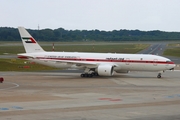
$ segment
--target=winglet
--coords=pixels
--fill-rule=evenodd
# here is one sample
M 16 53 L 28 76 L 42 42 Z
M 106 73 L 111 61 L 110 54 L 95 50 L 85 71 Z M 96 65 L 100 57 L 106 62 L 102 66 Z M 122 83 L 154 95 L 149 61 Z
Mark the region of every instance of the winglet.
M 44 52 L 44 50 L 42 48 L 37 42 L 28 32 L 24 27 L 18 27 L 19 32 L 24 46 L 26 53 L 40 52 Z

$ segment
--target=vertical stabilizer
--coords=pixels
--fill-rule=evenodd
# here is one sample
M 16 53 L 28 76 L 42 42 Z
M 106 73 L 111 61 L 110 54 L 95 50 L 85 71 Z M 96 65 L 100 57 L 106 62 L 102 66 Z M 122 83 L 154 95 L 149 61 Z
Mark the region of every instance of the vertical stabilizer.
M 19 32 L 24 46 L 26 53 L 40 52 L 44 52 L 44 50 L 42 48 L 36 41 L 28 32 L 24 27 L 18 27 Z

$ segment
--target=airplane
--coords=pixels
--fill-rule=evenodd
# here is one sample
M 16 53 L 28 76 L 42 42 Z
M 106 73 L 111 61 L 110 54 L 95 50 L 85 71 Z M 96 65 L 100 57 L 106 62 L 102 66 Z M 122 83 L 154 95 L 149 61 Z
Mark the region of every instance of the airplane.
M 120 54 L 114 53 L 116 54 L 108 53 L 99 53 L 77 52 L 56 52 L 52 51 L 48 52 L 43 50 L 43 49 L 38 43 L 29 33 L 24 27 L 18 27 L 18 28 L 26 53 L 18 54 L 18 58 L 23 59 L 29 60 L 33 62 L 53 67 L 66 69 L 69 68 L 82 69 L 85 71 L 79 76 L 83 77 L 104 76 L 113 76 L 115 72 L 118 73 L 128 73 L 128 71 L 145 71 L 158 72 L 157 78 L 161 78 L 161 74 L 165 71 L 174 69 L 175 65 L 170 59 L 160 56 L 148 54 Z

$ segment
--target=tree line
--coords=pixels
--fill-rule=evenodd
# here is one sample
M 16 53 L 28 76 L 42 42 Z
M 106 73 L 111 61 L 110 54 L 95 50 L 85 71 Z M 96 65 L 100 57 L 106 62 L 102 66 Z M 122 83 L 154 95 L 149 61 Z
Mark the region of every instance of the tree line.
M 121 30 L 106 31 L 94 30 L 66 30 L 63 28 L 59 28 L 54 30 L 50 29 L 34 30 L 28 29 L 28 30 L 33 37 L 37 40 L 44 41 L 146 41 L 169 40 L 180 40 L 180 32 L 168 32 L 156 30 L 152 31 L 148 31 L 132 30 L 121 29 Z M 20 40 L 20 36 L 17 28 L 4 27 L 0 27 L 0 41 L 18 41 Z

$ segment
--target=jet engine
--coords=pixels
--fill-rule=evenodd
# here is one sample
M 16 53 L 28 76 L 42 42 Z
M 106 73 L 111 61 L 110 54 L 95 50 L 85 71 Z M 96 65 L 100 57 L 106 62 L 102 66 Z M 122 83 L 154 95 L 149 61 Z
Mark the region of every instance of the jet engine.
M 101 76 L 112 76 L 114 74 L 114 70 L 113 66 L 109 65 L 99 65 L 97 69 L 98 74 Z

